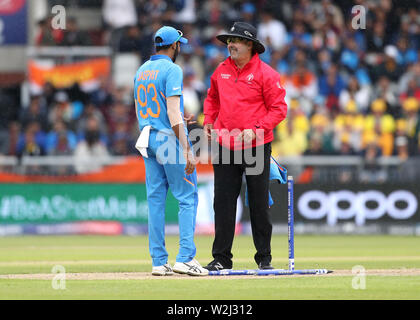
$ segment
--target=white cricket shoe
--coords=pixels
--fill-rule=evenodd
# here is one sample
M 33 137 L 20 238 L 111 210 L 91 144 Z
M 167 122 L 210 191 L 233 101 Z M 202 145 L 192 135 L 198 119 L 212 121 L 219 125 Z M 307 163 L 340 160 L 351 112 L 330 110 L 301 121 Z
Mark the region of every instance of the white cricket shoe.
M 166 264 L 161 266 L 157 266 L 152 268 L 152 275 L 157 276 L 164 276 L 173 275 L 174 273 L 172 268 L 169 263 Z
M 176 262 L 173 268 L 173 271 L 177 273 L 183 274 L 187 274 L 193 276 L 207 276 L 209 273 L 209 271 L 201 266 L 195 259 L 190 260 L 192 261 L 186 263 Z

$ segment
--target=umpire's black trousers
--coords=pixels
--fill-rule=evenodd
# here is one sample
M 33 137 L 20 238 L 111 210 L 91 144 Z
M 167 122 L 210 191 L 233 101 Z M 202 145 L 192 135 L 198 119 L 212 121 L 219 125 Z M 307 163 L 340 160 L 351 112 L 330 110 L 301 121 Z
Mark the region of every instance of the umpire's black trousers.
M 270 167 L 271 143 L 266 144 L 252 149 L 253 154 L 258 156 L 255 159 L 262 168 L 261 162 L 263 162 L 263 168 L 261 173 L 256 175 L 250 170 L 251 174 L 247 174 L 245 168 L 252 168 L 255 164 L 247 164 L 244 158 L 244 150 L 234 151 L 227 150 L 219 146 L 219 152 L 217 156 L 218 164 L 213 163 L 214 171 L 214 201 L 215 223 L 215 238 L 213 243 L 212 254 L 214 258 L 219 261 L 226 267 L 232 267 L 232 246 L 235 232 L 237 200 L 241 190 L 243 174 L 246 173 L 246 181 L 247 186 L 252 232 L 254 244 L 257 251 L 254 257 L 257 264 L 261 262 L 271 262 L 271 246 L 272 226 L 269 215 L 268 199 Z M 230 154 L 230 160 L 227 164 L 225 157 L 221 158 L 223 152 Z M 239 157 L 243 157 L 241 163 L 237 165 Z

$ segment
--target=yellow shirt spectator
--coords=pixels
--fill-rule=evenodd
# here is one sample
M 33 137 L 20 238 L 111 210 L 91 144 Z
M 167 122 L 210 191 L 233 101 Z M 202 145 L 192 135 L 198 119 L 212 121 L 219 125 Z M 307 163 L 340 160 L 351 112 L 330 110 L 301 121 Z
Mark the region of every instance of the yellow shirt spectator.
M 379 131 L 382 133 L 388 133 L 392 134 L 395 130 L 395 122 L 394 118 L 390 115 L 389 114 L 385 114 L 380 116 L 379 117 L 374 115 L 369 115 L 365 117 L 364 126 L 364 130 L 367 131 L 373 130 L 375 131 Z
M 278 140 L 272 144 L 272 154 L 275 158 L 279 156 L 297 156 L 301 155 L 306 151 L 308 144 L 307 135 L 301 131 L 297 130 L 289 131 L 287 130 L 278 134 L 279 138 Z

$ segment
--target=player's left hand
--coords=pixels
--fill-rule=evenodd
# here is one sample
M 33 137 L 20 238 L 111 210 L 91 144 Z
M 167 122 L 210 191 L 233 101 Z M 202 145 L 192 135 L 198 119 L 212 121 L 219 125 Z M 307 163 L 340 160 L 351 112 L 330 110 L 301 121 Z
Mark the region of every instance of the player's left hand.
M 188 176 L 189 175 L 193 173 L 196 167 L 197 161 L 194 156 L 191 150 L 188 150 L 183 153 L 186 160 L 185 172 Z
M 251 143 L 256 137 L 256 136 L 255 132 L 251 129 L 246 129 L 242 131 L 236 138 L 237 141 L 243 141 L 246 143 Z

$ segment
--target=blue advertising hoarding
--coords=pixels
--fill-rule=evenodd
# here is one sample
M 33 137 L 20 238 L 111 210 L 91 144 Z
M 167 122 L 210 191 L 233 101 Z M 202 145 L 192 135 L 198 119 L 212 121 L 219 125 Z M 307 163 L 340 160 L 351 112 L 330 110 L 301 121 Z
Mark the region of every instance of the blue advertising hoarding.
M 28 0 L 0 0 L 0 45 L 27 45 L 27 24 Z

